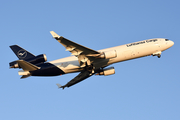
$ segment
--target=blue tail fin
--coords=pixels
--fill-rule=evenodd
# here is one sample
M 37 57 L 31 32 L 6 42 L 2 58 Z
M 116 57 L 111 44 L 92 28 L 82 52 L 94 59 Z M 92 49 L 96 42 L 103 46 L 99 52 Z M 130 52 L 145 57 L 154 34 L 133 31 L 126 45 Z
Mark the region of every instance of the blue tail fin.
M 26 50 L 17 45 L 13 45 L 11 46 L 10 47 L 16 55 L 20 60 L 26 60 L 34 57 L 36 56 Z

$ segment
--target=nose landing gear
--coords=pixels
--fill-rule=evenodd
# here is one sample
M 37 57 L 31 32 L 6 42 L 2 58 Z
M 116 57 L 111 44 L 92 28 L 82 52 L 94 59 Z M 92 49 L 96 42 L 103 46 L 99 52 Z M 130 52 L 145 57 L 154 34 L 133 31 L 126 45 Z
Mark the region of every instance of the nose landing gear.
M 157 55 L 158 58 L 162 57 L 160 56 L 162 55 Z
M 157 56 L 159 59 L 161 56 L 161 51 L 159 51 L 157 52 L 152 54 L 153 56 Z

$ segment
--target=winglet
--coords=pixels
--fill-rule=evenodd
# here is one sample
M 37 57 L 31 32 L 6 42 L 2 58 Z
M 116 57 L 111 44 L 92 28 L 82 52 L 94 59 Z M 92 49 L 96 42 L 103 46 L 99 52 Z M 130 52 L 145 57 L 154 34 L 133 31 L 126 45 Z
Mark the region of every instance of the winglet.
M 62 88 L 62 87 L 59 83 L 55 84 L 59 87 L 57 88 Z
M 60 38 L 60 36 L 56 33 L 54 31 L 50 31 L 50 32 L 54 39 L 55 38 Z

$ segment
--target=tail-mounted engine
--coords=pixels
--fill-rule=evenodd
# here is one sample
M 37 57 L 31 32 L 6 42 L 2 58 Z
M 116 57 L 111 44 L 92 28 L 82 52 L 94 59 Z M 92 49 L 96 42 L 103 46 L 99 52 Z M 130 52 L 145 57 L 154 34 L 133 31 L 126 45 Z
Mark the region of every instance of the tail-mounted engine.
M 46 62 L 47 60 L 47 58 L 45 54 L 41 54 L 41 55 L 36 56 L 32 58 L 26 60 L 24 60 L 33 64 L 37 64 Z M 9 64 L 11 69 L 12 68 L 21 68 L 16 61 L 11 62 Z
M 102 75 L 106 76 L 110 75 L 115 74 L 115 70 L 114 67 L 110 67 L 110 68 L 103 69 L 103 70 L 96 74 L 97 75 Z

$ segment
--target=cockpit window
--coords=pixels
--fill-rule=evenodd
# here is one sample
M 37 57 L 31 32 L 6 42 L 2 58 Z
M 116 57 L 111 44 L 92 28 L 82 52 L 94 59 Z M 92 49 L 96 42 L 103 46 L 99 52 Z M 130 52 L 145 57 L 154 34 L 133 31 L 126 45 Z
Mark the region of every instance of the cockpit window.
M 165 41 L 169 41 L 169 39 L 165 39 Z

